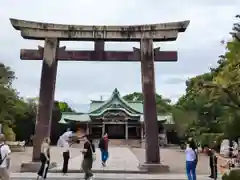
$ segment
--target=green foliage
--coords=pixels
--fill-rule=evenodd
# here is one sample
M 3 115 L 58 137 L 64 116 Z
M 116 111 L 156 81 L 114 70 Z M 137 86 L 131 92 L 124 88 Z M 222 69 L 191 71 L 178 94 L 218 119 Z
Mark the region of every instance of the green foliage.
M 164 99 L 161 95 L 156 94 L 156 100 L 157 112 L 158 114 L 169 113 L 172 107 L 170 104 L 172 102 L 168 99 Z M 143 102 L 144 100 L 143 94 L 139 92 L 135 92 L 124 96 L 123 99 L 130 102 L 132 101 L 135 102 Z
M 12 128 L 7 125 L 4 125 L 3 128 L 3 132 L 5 135 L 7 140 L 10 141 L 15 141 L 16 137 L 14 132 Z
M 240 56 L 240 43 L 239 39 L 234 38 L 226 43 L 226 52 L 222 57 L 221 55 L 216 68 L 212 68 L 210 72 L 192 78 L 186 82 L 186 94 L 180 98 L 176 105 L 177 108 L 181 109 L 187 113 L 190 111 L 196 111 L 196 120 L 190 123 L 186 129 L 186 134 L 190 136 L 194 135 L 197 136 L 202 136 L 203 141 L 212 141 L 206 139 L 213 139 L 209 136 L 207 137 L 202 134 L 205 133 L 224 133 L 224 136 L 231 138 L 235 138 L 239 137 L 240 127 Z M 240 24 L 235 24 L 235 28 L 236 26 L 240 27 Z M 234 28 L 236 30 L 239 32 L 240 29 Z
M 9 68 L 11 67 L 6 66 L 2 63 L 0 63 L 0 122 L 3 126 L 3 133 L 6 134 L 7 140 L 27 140 L 34 132 L 35 121 L 36 117 L 37 109 L 38 98 L 33 98 L 25 99 L 21 98 L 16 90 L 12 88 L 12 83 L 15 78 L 15 73 Z M 65 102 L 55 102 L 55 105 L 53 109 L 52 124 L 52 133 L 56 131 L 58 123 L 61 117 L 61 112 L 73 112 L 72 108 Z
M 58 103 L 58 106 L 61 112 L 75 112 L 66 102 L 58 101 L 55 102 Z
M 186 135 L 187 130 L 189 130 L 189 124 L 192 124 L 196 119 L 196 115 L 197 115 L 195 111 L 186 111 L 180 108 L 174 107 L 172 107 L 171 112 L 172 113 L 175 124 L 176 129 L 178 134 L 181 139 L 184 139 Z
M 218 144 L 222 143 L 221 142 L 224 138 L 224 134 L 222 133 L 204 133 L 199 135 L 196 137 L 197 138 L 195 139 L 203 145 L 209 145 L 214 141 L 218 142 L 216 143 Z

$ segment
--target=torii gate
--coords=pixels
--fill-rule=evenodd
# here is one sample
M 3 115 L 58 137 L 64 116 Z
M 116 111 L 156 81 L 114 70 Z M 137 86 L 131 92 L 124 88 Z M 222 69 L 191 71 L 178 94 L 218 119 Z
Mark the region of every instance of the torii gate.
M 49 136 L 50 132 L 51 120 L 54 97 L 57 68 L 58 61 L 122 61 L 128 62 L 137 61 L 141 62 L 142 85 L 142 89 L 144 96 L 144 118 L 146 137 L 146 164 L 160 164 L 160 159 L 158 137 L 158 131 L 156 105 L 155 92 L 155 84 L 154 61 L 177 61 L 177 52 L 173 51 L 167 52 L 159 51 L 159 48 L 153 49 L 153 42 L 166 41 L 176 41 L 179 32 L 184 32 L 191 21 L 185 21 L 156 24 L 152 24 L 129 26 L 98 26 L 76 25 L 69 25 L 46 23 L 21 20 L 11 18 L 10 20 L 13 27 L 21 32 L 21 36 L 26 39 L 37 40 L 45 40 L 45 45 L 35 50 L 29 49 L 25 49 L 21 50 L 21 59 L 26 60 L 43 60 L 40 88 L 39 104 L 35 129 L 36 141 L 36 145 L 33 150 L 33 154 L 32 161 L 39 161 L 40 145 L 44 137 Z M 104 41 L 113 41 L 130 42 L 128 41 L 140 42 L 140 50 L 136 48 L 132 51 L 104 51 Z M 65 47 L 59 47 L 59 41 L 95 41 L 95 49 L 92 51 L 77 51 L 65 50 Z

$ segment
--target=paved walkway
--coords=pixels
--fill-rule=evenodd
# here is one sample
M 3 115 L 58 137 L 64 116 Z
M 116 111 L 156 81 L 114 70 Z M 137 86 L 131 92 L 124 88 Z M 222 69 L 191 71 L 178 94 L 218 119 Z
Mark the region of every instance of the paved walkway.
M 13 172 L 20 172 L 20 168 L 22 163 L 25 162 L 30 162 L 32 157 L 32 152 L 33 148 L 31 147 L 26 147 L 25 151 L 23 152 L 15 152 L 11 153 L 11 162 L 10 171 Z M 59 164 L 62 162 L 62 148 L 56 147 L 52 146 L 54 147 L 51 147 L 51 161 L 56 163 Z M 75 157 L 79 155 L 80 153 L 80 149 L 76 148 L 71 148 L 71 157 Z
M 165 180 L 185 180 L 187 179 L 186 175 L 181 173 L 179 174 L 156 174 L 152 175 L 148 174 L 106 174 L 100 173 L 102 174 L 95 174 L 95 179 L 98 180 L 123 180 L 127 179 L 138 180 L 160 180 L 158 179 Z M 83 179 L 83 174 L 79 173 L 75 174 L 74 173 L 70 174 L 67 176 L 63 176 L 62 174 L 58 173 L 59 174 L 53 173 L 49 173 L 48 175 L 48 179 L 55 180 L 59 179 L 66 180 L 76 180 Z M 36 174 L 34 173 L 14 173 L 11 175 L 11 179 L 16 180 L 31 180 L 36 179 Z M 197 179 L 200 180 L 209 180 L 208 176 L 206 175 L 197 175 Z
M 116 172 L 125 171 L 136 172 L 140 171 L 138 167 L 139 166 L 139 162 L 137 158 L 129 148 L 123 147 L 110 147 L 109 150 L 109 158 L 107 162 L 107 166 L 106 167 L 102 167 L 100 150 L 96 148 L 96 160 L 93 165 L 93 171 L 105 171 Z M 70 159 L 69 164 L 69 169 L 71 172 L 78 171 L 81 169 L 82 155 L 79 151 L 79 155 L 76 156 Z M 56 168 L 51 169 L 52 172 L 57 171 L 61 171 L 63 162 L 58 163 L 58 164 Z
M 109 160 L 106 168 L 102 168 L 100 160 L 100 152 L 98 148 L 96 148 L 97 152 L 97 160 L 94 162 L 93 169 L 96 173 L 99 172 L 105 172 L 110 171 L 110 173 L 124 173 L 121 171 L 126 171 L 129 173 L 138 173 L 139 169 L 138 168 L 139 162 L 142 163 L 145 161 L 145 149 L 137 148 L 129 149 L 125 147 L 109 147 Z M 171 173 L 180 173 L 185 174 L 185 157 L 184 152 L 182 152 L 178 149 L 173 149 L 165 148 L 160 150 L 161 158 L 162 163 L 169 165 Z M 25 152 L 12 153 L 11 168 L 11 172 L 20 172 L 20 167 L 22 162 L 30 162 L 32 154 L 32 147 L 27 147 Z M 75 148 L 71 148 L 71 159 L 69 165 L 69 170 L 73 172 L 79 172 L 81 164 L 82 156 L 80 151 L 81 147 L 77 147 Z M 62 164 L 62 148 L 56 147 L 51 147 L 51 161 L 57 163 L 57 167 L 51 172 L 57 172 L 61 170 Z M 197 168 L 197 174 L 209 174 L 210 170 L 209 171 L 209 166 L 208 157 L 203 155 L 199 158 L 199 162 Z
M 160 149 L 161 163 L 162 163 L 169 166 L 171 174 L 172 173 L 184 173 L 186 172 L 185 157 L 185 153 L 178 148 L 162 148 Z M 209 161 L 209 157 L 203 154 L 200 154 L 198 163 L 197 168 L 197 173 L 200 174 L 210 174 Z M 141 148 L 132 148 L 133 153 L 135 154 L 140 162 L 140 163 L 144 163 L 145 159 L 145 149 Z

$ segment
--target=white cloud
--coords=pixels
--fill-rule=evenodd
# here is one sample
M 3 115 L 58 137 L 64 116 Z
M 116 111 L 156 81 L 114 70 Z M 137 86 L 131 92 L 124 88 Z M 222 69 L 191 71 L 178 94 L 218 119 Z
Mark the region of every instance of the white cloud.
M 23 96 L 38 96 L 41 68 L 41 62 L 19 61 L 19 48 L 34 48 L 44 43 L 37 41 L 23 40 L 18 32 L 14 30 L 9 21 L 10 16 L 21 19 L 60 23 L 75 24 L 134 24 L 155 23 L 168 21 L 191 20 L 189 27 L 186 32 L 181 34 L 176 42 L 172 42 L 156 43 L 155 46 L 160 46 L 162 50 L 178 50 L 179 54 L 178 62 L 173 62 L 169 63 L 163 62 L 156 64 L 156 82 L 157 92 L 165 96 L 174 100 L 185 92 L 185 81 L 188 77 L 206 72 L 210 66 L 215 66 L 219 55 L 224 52 L 224 48 L 220 41 L 229 37 L 227 33 L 231 30 L 234 20 L 234 16 L 239 13 L 240 5 L 240 0 L 203 0 L 199 1 L 185 0 L 173 0 L 169 1 L 159 0 L 151 0 L 147 1 L 143 0 L 100 0 L 91 0 L 85 1 L 73 0 L 69 1 L 59 0 L 23 1 L 5 0 L 1 2 L 0 11 L 0 21 L 1 25 L 0 34 L 1 43 L 0 48 L 0 57 L 3 62 L 12 67 L 18 77 L 15 84 Z M 123 94 L 135 91 L 141 91 L 140 63 L 107 63 L 85 62 L 62 62 L 59 64 L 56 93 L 56 98 L 65 100 L 77 107 L 81 106 L 77 104 L 87 104 L 89 100 L 95 98 L 99 99 L 101 95 L 105 96 L 109 95 L 116 86 Z M 129 50 L 134 46 L 139 47 L 139 43 L 106 43 L 106 49 L 117 50 Z M 73 42 L 62 42 L 61 45 L 66 45 L 68 49 L 93 49 L 93 43 Z

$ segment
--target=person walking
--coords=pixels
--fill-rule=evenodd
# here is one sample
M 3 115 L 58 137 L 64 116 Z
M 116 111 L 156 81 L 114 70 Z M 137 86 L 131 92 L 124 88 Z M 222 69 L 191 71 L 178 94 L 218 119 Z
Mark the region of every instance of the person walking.
M 109 143 L 108 134 L 106 133 L 104 133 L 104 136 L 100 139 L 99 146 L 101 153 L 102 166 L 106 167 L 104 166 L 106 166 L 106 162 L 108 158 L 109 155 L 108 150 L 108 141 Z
M 0 179 L 3 180 L 10 180 L 9 170 L 10 164 L 10 155 L 11 151 L 8 145 L 6 144 L 5 143 L 5 136 L 4 134 L 0 134 Z
M 84 149 L 82 151 L 83 154 L 82 169 L 83 170 L 85 174 L 84 178 L 85 180 L 89 180 L 93 179 L 93 174 L 91 170 L 92 169 L 93 161 L 95 161 L 96 157 L 95 152 L 95 147 L 93 143 L 92 144 L 92 139 L 88 136 L 90 135 L 85 135 L 84 138 Z
M 189 180 L 196 180 L 196 172 L 197 158 L 197 154 L 195 150 L 195 146 L 193 142 L 189 142 L 187 145 L 185 152 L 186 156 L 186 172 L 188 179 Z
M 37 174 L 38 174 L 37 180 L 40 178 L 38 177 L 42 177 L 42 179 L 46 179 L 48 171 L 48 170 L 50 163 L 50 138 L 46 137 L 43 141 L 41 145 L 41 149 L 40 156 L 41 165 L 39 170 Z

